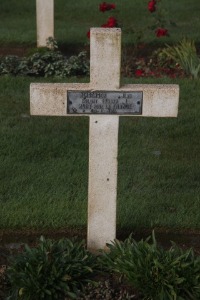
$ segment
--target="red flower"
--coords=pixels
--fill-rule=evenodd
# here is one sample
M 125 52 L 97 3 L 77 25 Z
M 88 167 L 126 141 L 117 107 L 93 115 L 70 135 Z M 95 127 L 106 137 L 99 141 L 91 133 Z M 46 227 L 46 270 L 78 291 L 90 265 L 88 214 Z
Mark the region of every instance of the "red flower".
M 135 72 L 135 76 L 139 77 L 143 76 L 144 73 L 143 70 L 139 69 L 138 68 Z
M 151 76 L 155 76 L 155 72 L 153 71 L 149 71 L 148 75 Z
M 156 0 L 152 0 L 148 2 L 148 9 L 151 13 L 156 11 Z
M 108 19 L 106 24 L 101 25 L 101 27 L 106 28 L 112 28 L 117 26 L 117 20 L 113 17 L 109 17 L 109 19 Z
M 101 3 L 99 6 L 99 10 L 102 12 L 108 11 L 112 9 L 115 9 L 116 7 L 116 5 L 114 4 L 109 4 L 105 2 Z
M 157 37 L 167 36 L 168 34 L 168 30 L 164 28 L 158 28 L 155 32 Z
M 87 33 L 87 38 L 90 39 L 90 29 Z
M 113 17 L 109 17 L 108 21 L 107 22 L 108 27 L 116 27 L 117 25 L 117 20 Z
M 110 9 L 115 9 L 116 7 L 116 5 L 114 4 L 110 4 Z

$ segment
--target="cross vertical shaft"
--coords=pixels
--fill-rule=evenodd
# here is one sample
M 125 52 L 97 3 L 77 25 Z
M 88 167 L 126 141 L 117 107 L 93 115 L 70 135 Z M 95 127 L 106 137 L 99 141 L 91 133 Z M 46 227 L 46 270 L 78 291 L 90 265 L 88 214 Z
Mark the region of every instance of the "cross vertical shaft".
M 90 115 L 89 146 L 89 175 L 88 198 L 88 249 L 95 250 L 104 248 L 106 243 L 116 238 L 116 210 L 117 188 L 117 164 L 118 142 L 118 136 L 119 116 L 113 115 Z M 91 28 L 91 43 L 90 56 L 91 65 L 90 72 L 90 85 L 92 90 L 112 90 L 119 89 L 120 85 L 121 40 L 121 33 L 120 29 L 111 30 L 99 28 L 94 31 Z
M 99 89 L 108 90 L 119 89 L 120 85 L 121 58 L 121 29 L 117 28 L 112 28 L 112 30 L 109 28 L 91 28 L 90 47 L 90 84 L 92 89 Z

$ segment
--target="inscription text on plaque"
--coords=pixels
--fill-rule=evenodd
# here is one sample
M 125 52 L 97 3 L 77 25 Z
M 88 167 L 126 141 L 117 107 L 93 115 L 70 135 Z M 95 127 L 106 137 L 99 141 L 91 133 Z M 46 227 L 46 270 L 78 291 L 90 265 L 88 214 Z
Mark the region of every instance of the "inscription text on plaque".
M 141 91 L 130 92 L 124 91 L 71 91 L 73 90 L 67 92 L 67 113 L 70 114 L 117 114 L 142 115 L 142 108 L 143 92 Z

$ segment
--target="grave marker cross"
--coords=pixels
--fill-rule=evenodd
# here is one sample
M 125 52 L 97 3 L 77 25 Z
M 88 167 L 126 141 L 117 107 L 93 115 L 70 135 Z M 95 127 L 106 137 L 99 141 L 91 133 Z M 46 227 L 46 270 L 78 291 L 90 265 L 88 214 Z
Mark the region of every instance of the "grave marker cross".
M 50 37 L 54 38 L 54 0 L 36 0 L 36 13 L 37 33 L 37 47 L 46 47 L 47 45 L 47 39 Z
M 72 116 L 90 116 L 89 143 L 89 176 L 88 199 L 88 234 L 87 241 L 89 250 L 96 250 L 105 247 L 106 243 L 114 239 L 116 235 L 116 209 L 117 187 L 117 167 L 118 135 L 119 115 L 133 116 L 170 117 L 176 117 L 178 110 L 179 89 L 178 85 L 131 84 L 120 86 L 121 37 L 121 30 L 116 28 L 111 29 L 103 28 L 92 28 L 90 40 L 91 47 L 90 60 L 90 83 L 81 84 L 77 83 L 49 84 L 31 84 L 30 91 L 31 113 L 33 115 Z

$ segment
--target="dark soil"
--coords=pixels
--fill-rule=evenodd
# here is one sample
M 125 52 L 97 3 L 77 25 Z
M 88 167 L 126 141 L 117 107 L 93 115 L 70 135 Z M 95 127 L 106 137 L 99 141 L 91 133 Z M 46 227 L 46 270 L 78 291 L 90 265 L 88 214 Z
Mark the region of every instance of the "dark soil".
M 21 57 L 26 56 L 30 49 L 31 48 L 23 47 L 1 47 L 0 50 L 0 56 L 15 55 Z
M 0 46 L 0 56 L 15 55 L 21 57 L 29 55 L 33 50 L 34 49 L 36 49 L 34 45 L 33 47 L 27 46 L 14 46 L 10 45 L 12 46 Z M 59 48 L 59 49 L 63 54 L 67 56 L 76 55 L 82 51 L 84 51 L 88 52 L 89 50 L 89 45 L 83 46 L 85 47 L 80 46 L 68 45 L 61 45 Z
M 18 245 L 26 243 L 30 245 L 34 245 L 37 241 L 41 235 L 53 239 L 57 239 L 65 237 L 70 238 L 77 235 L 81 239 L 86 239 L 87 232 L 86 228 L 63 228 L 61 229 L 43 229 L 39 230 L 30 229 L 14 230 L 0 229 L 0 247 L 7 248 L 17 248 L 17 244 Z M 172 241 L 178 244 L 182 248 L 188 248 L 193 247 L 196 253 L 200 254 L 200 230 L 182 229 L 155 228 L 156 238 L 159 244 L 165 248 L 170 247 Z M 123 229 L 125 230 L 117 230 L 117 237 L 119 240 L 123 240 L 132 234 L 133 238 L 137 241 L 144 239 L 151 235 L 152 229 L 143 229 L 135 231 L 133 230 Z

